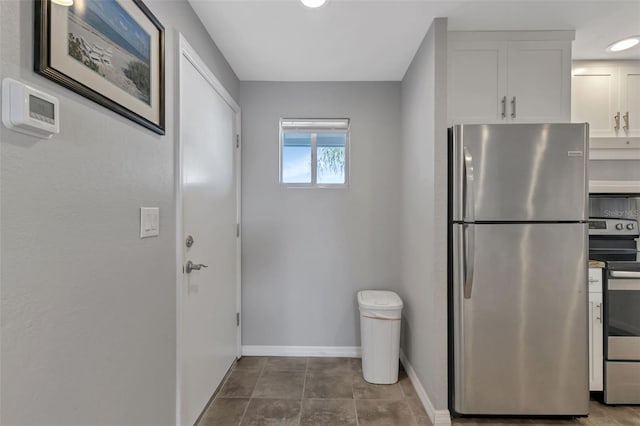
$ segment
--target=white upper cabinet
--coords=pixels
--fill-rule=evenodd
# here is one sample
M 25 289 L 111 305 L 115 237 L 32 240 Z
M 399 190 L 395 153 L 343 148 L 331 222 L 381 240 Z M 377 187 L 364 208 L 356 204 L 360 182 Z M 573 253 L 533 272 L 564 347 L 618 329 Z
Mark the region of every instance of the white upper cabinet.
M 572 122 L 590 122 L 590 134 L 592 138 L 627 138 L 640 136 L 640 61 L 597 61 L 591 62 L 575 61 L 573 65 L 573 75 Z
M 448 86 L 448 116 L 451 124 L 472 123 L 494 123 L 503 121 L 506 116 L 507 69 L 506 54 L 506 44 L 500 42 L 464 41 L 460 42 L 452 41 L 449 45 Z
M 567 123 L 570 119 L 571 91 L 571 42 L 543 41 L 526 41 L 524 42 L 510 42 L 508 52 L 508 82 L 507 91 L 510 104 L 512 121 L 521 122 L 535 122 L 539 123 L 563 121 Z
M 623 129 L 628 137 L 640 137 L 640 64 L 637 60 L 635 64 L 630 64 L 619 66 L 620 90 L 620 111 L 622 115 L 621 122 Z
M 544 122 L 570 121 L 571 95 L 571 41 L 574 35 L 573 31 L 526 32 L 507 31 L 503 32 L 449 32 L 448 69 L 448 124 L 473 123 Z
M 590 126 L 590 159 L 640 159 L 640 61 L 574 61 L 572 75 L 572 122 L 588 122 Z
M 587 121 L 590 126 L 590 133 L 592 138 L 627 138 L 640 136 L 640 61 L 600 61 L 594 62 L 574 61 L 573 66 L 573 103 L 571 119 L 575 122 Z
M 619 89 L 617 67 L 605 64 L 590 65 L 574 62 L 572 83 L 573 87 L 572 106 L 572 122 L 589 122 L 590 137 L 617 137 L 620 130 L 615 118 L 619 110 Z

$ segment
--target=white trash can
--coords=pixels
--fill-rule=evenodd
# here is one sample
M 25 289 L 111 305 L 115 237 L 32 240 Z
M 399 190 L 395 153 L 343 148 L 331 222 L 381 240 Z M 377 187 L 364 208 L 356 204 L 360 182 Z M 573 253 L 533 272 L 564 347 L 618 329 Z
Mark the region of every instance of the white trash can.
M 362 354 L 362 369 L 364 378 L 367 382 L 377 384 L 392 384 L 398 381 L 399 348 L 400 340 L 401 314 L 403 304 L 400 298 L 396 293 L 388 291 L 370 291 L 358 291 L 358 301 L 360 313 L 361 342 Z

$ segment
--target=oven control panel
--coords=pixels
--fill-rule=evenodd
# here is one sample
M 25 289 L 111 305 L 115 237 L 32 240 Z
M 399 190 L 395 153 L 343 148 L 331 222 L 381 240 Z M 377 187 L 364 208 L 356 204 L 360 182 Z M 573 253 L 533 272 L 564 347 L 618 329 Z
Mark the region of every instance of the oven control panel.
M 638 221 L 634 219 L 624 219 L 616 218 L 618 219 L 606 218 L 589 218 L 589 235 L 599 235 L 622 236 L 639 236 Z

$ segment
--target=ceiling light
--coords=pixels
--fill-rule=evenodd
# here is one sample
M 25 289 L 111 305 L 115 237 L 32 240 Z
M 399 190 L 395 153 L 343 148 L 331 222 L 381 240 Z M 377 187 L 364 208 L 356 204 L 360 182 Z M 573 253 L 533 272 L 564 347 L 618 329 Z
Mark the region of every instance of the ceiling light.
M 301 0 L 302 4 L 310 8 L 318 8 L 324 5 L 327 1 L 328 0 Z
M 632 36 L 615 42 L 610 45 L 606 48 L 606 51 L 611 52 L 616 52 L 628 49 L 633 47 L 640 43 L 640 36 L 636 35 L 637 36 Z
M 65 6 L 68 7 L 73 5 L 73 0 L 52 0 L 52 2 L 61 6 Z

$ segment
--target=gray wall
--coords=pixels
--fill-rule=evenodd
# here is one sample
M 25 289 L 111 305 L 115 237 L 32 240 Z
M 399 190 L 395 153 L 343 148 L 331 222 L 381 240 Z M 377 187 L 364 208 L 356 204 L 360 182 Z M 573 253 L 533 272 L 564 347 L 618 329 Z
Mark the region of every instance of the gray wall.
M 174 82 L 176 30 L 181 30 L 233 96 L 238 94 L 238 80 L 185 1 L 144 1 L 166 28 L 167 136 L 161 137 L 33 73 L 33 1 L 4 0 L 0 2 L 1 76 L 19 79 L 60 97 L 61 133 L 45 142 L 9 131 L 1 125 L 1 292 L 2 296 L 1 385 L 1 424 L 40 425 L 164 425 L 175 423 L 175 378 L 176 326 L 174 178 Z M 160 237 L 141 240 L 138 236 L 139 206 L 160 206 Z
M 408 70 L 402 82 L 402 196 L 402 284 L 399 289 L 401 297 L 407 302 L 403 315 L 403 348 L 408 359 L 414 368 L 432 403 L 437 410 L 447 410 L 447 255 L 446 228 L 447 196 L 446 71 L 447 21 L 445 17 L 434 20 Z
M 243 109 L 243 172 L 242 179 L 243 201 L 243 345 L 346 346 L 359 346 L 358 312 L 355 300 L 357 291 L 363 289 L 393 289 L 398 283 L 399 272 L 400 134 L 400 83 L 285 83 L 241 82 L 240 103 Z M 351 119 L 351 141 L 350 186 L 345 189 L 287 189 L 279 184 L 279 159 L 278 122 L 281 117 L 346 117 Z

